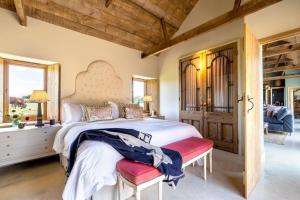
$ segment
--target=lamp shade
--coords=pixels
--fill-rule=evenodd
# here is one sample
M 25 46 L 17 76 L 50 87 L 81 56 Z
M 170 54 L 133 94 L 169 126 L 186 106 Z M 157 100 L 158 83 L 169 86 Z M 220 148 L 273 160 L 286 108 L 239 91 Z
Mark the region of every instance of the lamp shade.
M 47 102 L 49 99 L 47 92 L 43 90 L 34 90 L 31 96 L 30 97 L 30 102 L 39 103 Z
M 144 96 L 144 101 L 147 102 L 151 102 L 152 100 L 152 96 Z

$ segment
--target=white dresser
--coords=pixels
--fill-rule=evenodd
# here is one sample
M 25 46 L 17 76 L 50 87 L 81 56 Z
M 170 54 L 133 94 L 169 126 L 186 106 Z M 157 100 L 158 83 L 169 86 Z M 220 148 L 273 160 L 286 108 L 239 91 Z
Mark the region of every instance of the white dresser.
M 56 154 L 52 149 L 53 144 L 55 136 L 57 132 L 61 127 L 59 124 L 52 126 L 45 126 L 41 128 L 38 128 L 34 126 L 27 126 L 23 129 L 19 129 L 16 127 L 4 128 L 0 128 L 0 167 L 3 166 L 17 163 L 34 159 L 48 156 Z

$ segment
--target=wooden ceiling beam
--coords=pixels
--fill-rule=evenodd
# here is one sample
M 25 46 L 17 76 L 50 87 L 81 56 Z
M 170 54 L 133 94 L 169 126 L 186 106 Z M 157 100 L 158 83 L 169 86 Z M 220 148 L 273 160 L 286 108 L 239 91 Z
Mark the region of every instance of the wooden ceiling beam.
M 241 4 L 241 0 L 235 0 L 234 4 L 233 11 L 236 13 L 238 9 L 239 9 Z
M 286 75 L 278 76 L 270 77 L 266 77 L 265 76 L 264 81 L 268 81 L 279 80 L 290 78 L 300 78 L 300 74 L 294 74 L 290 75 Z
M 277 59 L 273 59 L 271 60 L 264 60 L 263 63 L 264 66 L 274 65 L 277 64 L 278 59 L 277 61 Z M 286 58 L 281 58 L 279 61 L 279 65 L 281 63 L 288 63 L 288 64 L 293 62 L 293 59 L 285 57 Z
M 24 8 L 24 4 L 23 0 L 14 0 L 14 3 L 16 11 L 19 21 L 22 26 L 27 26 L 27 18 L 26 13 Z
M 104 23 L 96 19 L 86 15 L 84 15 L 80 13 L 65 7 L 59 5 L 49 0 L 44 0 L 43 2 L 36 0 L 26 0 L 26 6 L 35 8 L 44 12 L 51 13 L 56 16 L 78 23 L 81 25 L 86 26 L 95 30 L 101 32 L 114 36 L 114 39 L 119 38 L 123 38 L 128 41 L 137 42 L 138 46 L 142 46 L 143 48 L 151 46 L 156 43 L 154 43 L 147 38 L 141 37 L 135 34 L 125 31 L 127 30 L 123 30 L 119 27 L 116 27 L 112 25 Z M 107 39 L 105 38 L 107 37 L 103 38 L 101 39 Z
M 131 4 L 136 7 L 137 7 L 142 10 L 142 11 L 147 13 L 147 14 L 151 15 L 159 21 L 162 19 L 160 18 L 162 17 L 158 16 L 152 12 L 146 9 L 133 1 L 130 0 L 126 2 L 129 4 Z M 179 27 L 170 23 L 165 21 L 166 26 L 169 26 L 174 29 L 178 30 L 179 28 Z
M 112 2 L 112 0 L 106 0 L 105 5 L 105 6 L 107 9 Z
M 294 70 L 299 70 L 300 68 L 300 63 L 299 65 L 293 66 L 283 66 L 271 68 L 268 68 L 263 70 L 264 74 L 266 74 L 270 73 L 283 71 Z
M 296 51 L 300 50 L 300 43 L 297 43 L 297 44 L 286 46 L 281 47 L 281 48 L 270 50 L 266 50 L 263 52 L 263 56 L 264 58 L 268 57 L 277 56 L 281 54 L 286 54 Z
M 175 12 L 172 13 L 173 15 L 168 14 L 167 11 L 168 10 L 165 10 L 157 4 L 157 1 L 151 0 L 143 1 L 145 0 L 128 0 L 131 2 L 142 8 L 146 11 L 152 14 L 158 18 L 159 19 L 164 18 L 164 19 L 167 23 L 171 25 L 177 29 L 179 28 L 183 20 L 181 21 L 175 16 L 174 15 L 177 14 L 183 10 L 178 10 L 175 14 Z M 174 4 L 169 4 L 169 6 L 176 5 L 177 5 L 176 3 L 172 2 Z M 187 3 L 189 2 L 184 2 Z
M 167 41 L 169 38 L 167 31 L 166 26 L 164 19 L 165 18 L 161 18 L 160 22 L 161 24 L 162 31 L 163 35 L 165 41 Z
M 142 58 L 143 58 L 156 54 L 165 50 L 177 44 L 214 29 L 220 26 L 233 21 L 237 19 L 239 19 L 247 15 L 262 9 L 279 2 L 283 0 L 252 0 L 242 5 L 235 13 L 233 10 L 226 13 L 205 23 L 194 28 L 172 39 L 157 46 L 146 52 L 142 53 Z
M 109 24 L 113 26 L 118 27 L 123 30 L 125 30 L 133 34 L 137 34 L 141 37 L 145 36 L 144 37 L 153 42 L 157 44 L 161 42 L 161 33 L 160 24 L 158 23 L 156 28 L 154 28 L 148 24 L 138 22 L 132 18 L 131 13 L 135 12 L 134 10 L 128 7 L 124 7 L 125 10 L 120 10 L 119 5 L 124 1 L 117 0 L 119 1 L 113 1 L 110 7 L 106 9 L 104 4 L 99 6 L 92 3 L 92 1 L 80 0 L 50 0 L 59 5 L 77 12 L 88 16 L 96 19 L 104 23 Z M 125 15 L 122 13 L 127 13 Z M 141 20 L 141 16 L 139 19 Z

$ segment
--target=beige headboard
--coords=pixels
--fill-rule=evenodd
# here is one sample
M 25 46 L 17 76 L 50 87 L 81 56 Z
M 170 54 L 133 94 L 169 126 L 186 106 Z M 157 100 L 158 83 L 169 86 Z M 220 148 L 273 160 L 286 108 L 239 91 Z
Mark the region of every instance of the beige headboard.
M 88 65 L 87 71 L 83 71 L 77 74 L 75 82 L 75 90 L 73 94 L 62 99 L 62 103 L 68 102 L 77 103 L 95 104 L 95 103 L 106 100 L 111 100 L 124 101 L 129 102 L 130 100 L 125 98 L 125 96 L 123 93 L 123 84 L 121 78 L 117 75 L 112 66 L 108 63 L 102 60 L 97 60 Z

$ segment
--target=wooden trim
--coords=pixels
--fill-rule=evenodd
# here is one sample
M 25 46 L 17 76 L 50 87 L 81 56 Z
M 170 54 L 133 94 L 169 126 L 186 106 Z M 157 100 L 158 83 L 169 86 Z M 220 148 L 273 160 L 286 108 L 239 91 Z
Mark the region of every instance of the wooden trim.
M 300 43 L 297 43 L 297 44 L 286 46 L 283 47 L 279 49 L 271 50 L 267 50 L 263 52 L 263 58 L 275 56 L 279 56 L 278 55 L 291 53 L 291 52 L 300 50 Z
M 285 39 L 299 35 L 300 35 L 300 28 L 295 28 L 297 29 L 294 29 L 284 32 L 270 36 L 260 39 L 259 42 L 262 45 L 267 44 L 267 43 L 276 41 L 280 40 Z
M 248 2 L 243 5 L 235 12 L 232 10 L 222 15 L 196 27 L 172 39 L 157 46 L 146 52 L 142 53 L 141 58 L 145 58 L 149 56 L 154 55 L 163 51 L 177 44 L 190 39 L 199 35 L 205 33 L 225 24 L 241 18 L 247 15 L 262 9 L 279 2 L 283 0 L 253 0 L 249 2 Z
M 264 72 L 264 74 L 270 73 L 283 71 L 290 70 L 295 70 L 300 69 L 300 64 L 299 64 L 295 66 L 283 66 L 279 67 L 269 68 L 263 70 Z
M 290 78 L 300 78 L 300 74 L 293 74 L 291 75 L 285 75 L 281 76 L 269 77 L 265 77 L 264 80 L 265 81 L 280 80 Z
M 16 9 L 16 13 L 18 17 L 19 21 L 22 26 L 27 26 L 27 18 L 26 14 L 23 0 L 14 0 L 14 4 Z
M 6 117 L 9 112 L 9 101 L 7 97 L 9 96 L 9 89 L 8 91 L 9 86 L 8 83 L 9 85 L 8 77 L 9 73 L 7 60 L 4 59 L 3 62 L 3 93 L 4 91 L 3 96 L 3 122 L 7 122 L 8 121 Z

